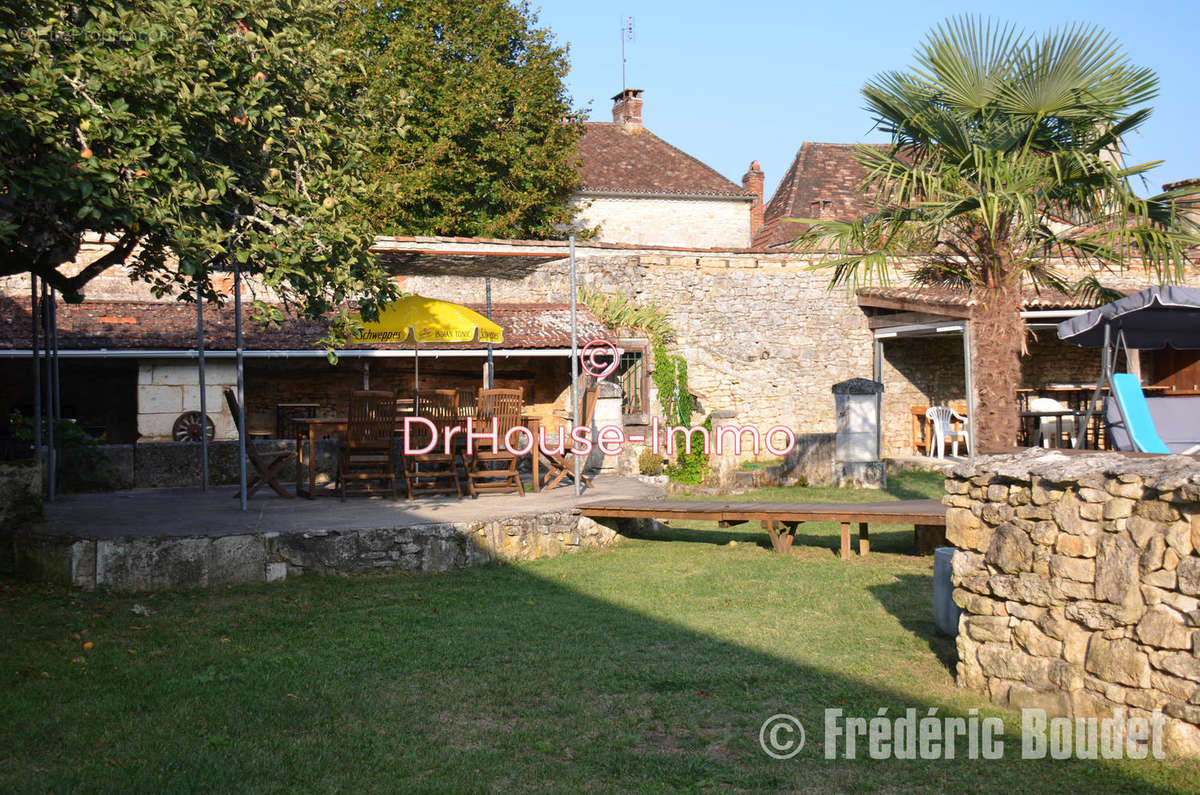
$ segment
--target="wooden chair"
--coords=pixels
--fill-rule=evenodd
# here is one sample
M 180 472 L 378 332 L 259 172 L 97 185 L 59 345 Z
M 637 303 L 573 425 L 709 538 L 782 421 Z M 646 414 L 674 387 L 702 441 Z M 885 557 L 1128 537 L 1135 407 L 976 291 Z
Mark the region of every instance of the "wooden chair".
M 550 467 L 544 477 L 544 483 L 543 488 L 552 488 L 558 485 L 564 477 L 574 477 L 574 462 L 576 455 L 572 450 L 569 439 L 564 444 L 566 449 L 563 455 L 546 454 Z M 589 386 L 584 391 L 581 403 L 581 427 L 592 427 L 598 394 L 598 386 Z M 588 456 L 580 456 L 580 480 L 589 487 L 593 486 L 591 478 L 582 473 Z M 570 418 L 569 414 L 563 418 Z M 560 434 L 565 432 L 560 430 Z
M 254 471 L 254 479 L 252 483 L 248 483 L 247 496 L 253 496 L 263 485 L 269 485 L 280 497 L 291 498 L 295 496 L 279 482 L 282 468 L 296 460 L 295 450 L 267 454 L 265 456 L 258 451 L 253 441 L 247 432 L 246 449 L 247 457 Z M 225 388 L 224 395 L 236 427 L 240 428 L 239 420 L 241 413 L 235 390 L 231 388 Z M 235 498 L 241 495 L 235 494 Z
M 509 429 L 521 425 L 521 416 L 523 408 L 523 389 L 481 389 L 478 393 L 474 425 L 476 433 L 489 431 L 493 418 L 498 421 L 498 446 L 492 447 L 487 441 L 475 445 L 475 451 L 469 462 L 467 484 L 469 493 L 473 498 L 482 492 L 514 492 L 524 497 L 524 490 L 517 468 L 517 456 L 504 448 L 504 438 Z
M 396 420 L 395 397 L 390 391 L 352 391 L 349 406 L 346 435 L 339 447 L 338 478 L 339 497 L 344 501 L 350 483 L 363 485 L 363 491 L 372 492 L 371 483 L 381 483 L 386 485 L 392 496 L 396 498 L 396 479 L 393 461 L 393 442 Z
M 453 447 L 447 454 L 444 442 L 448 430 L 463 424 L 459 416 L 458 395 L 455 389 L 421 391 L 417 393 L 417 416 L 428 420 L 435 426 L 437 445 L 430 453 L 405 455 L 403 461 L 403 472 L 408 500 L 413 498 L 414 491 L 437 493 L 454 493 L 461 501 L 462 495 Z M 414 436 L 409 446 L 418 449 L 427 446 L 430 440 L 428 428 L 414 424 Z

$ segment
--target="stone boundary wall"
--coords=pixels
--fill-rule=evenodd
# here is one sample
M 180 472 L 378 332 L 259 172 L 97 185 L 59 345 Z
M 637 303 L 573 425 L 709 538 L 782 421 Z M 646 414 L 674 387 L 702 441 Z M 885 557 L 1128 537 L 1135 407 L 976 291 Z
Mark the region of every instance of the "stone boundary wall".
M 17 570 L 22 576 L 58 582 L 85 590 L 106 589 L 129 592 L 212 587 L 228 584 L 270 582 L 305 573 L 362 574 L 395 571 L 443 571 L 496 561 L 531 560 L 612 545 L 620 538 L 613 529 L 573 513 L 547 513 L 476 522 L 427 524 L 408 527 L 298 533 L 267 533 L 251 535 L 169 537 L 128 537 L 98 540 L 27 534 L 16 539 Z
M 1061 716 L 1110 718 L 1117 707 L 1145 717 L 1158 708 L 1167 716 L 1167 744 L 1176 753 L 1200 756 L 1200 527 L 1200 460 L 1186 456 L 1130 457 L 1114 454 L 1071 455 L 1032 450 L 1016 454 L 981 458 L 955 468 L 947 478 L 947 540 L 957 548 L 951 564 L 955 603 L 966 610 L 959 621 L 957 679 L 959 684 L 986 693 L 994 703 L 1015 709 L 1039 707 Z

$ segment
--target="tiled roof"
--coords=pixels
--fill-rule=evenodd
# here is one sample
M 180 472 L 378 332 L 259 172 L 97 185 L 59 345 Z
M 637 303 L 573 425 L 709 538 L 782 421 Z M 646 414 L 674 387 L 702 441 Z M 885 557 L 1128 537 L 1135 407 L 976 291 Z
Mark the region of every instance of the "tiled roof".
M 609 192 L 642 195 L 685 195 L 750 198 L 752 194 L 693 157 L 672 146 L 640 126 L 603 122 L 587 123 L 579 145 L 581 160 L 581 192 Z
M 764 223 L 755 235 L 753 243 L 757 249 L 785 245 L 807 229 L 807 225 L 785 220 L 789 218 L 829 218 L 847 221 L 870 213 L 871 203 L 856 188 L 866 175 L 866 171 L 854 159 L 854 144 L 809 143 L 804 142 L 784 175 L 764 211 Z
M 59 350 L 188 350 L 196 348 L 196 305 L 174 301 L 110 301 L 90 300 L 78 305 L 58 304 Z M 570 348 L 570 311 L 566 304 L 493 304 L 492 319 L 504 329 L 504 342 L 497 346 L 502 349 Z M 249 306 L 243 307 L 245 349 L 250 350 L 312 350 L 323 333 L 321 323 L 289 315 L 276 329 L 251 323 Z M 30 344 L 30 315 L 28 303 L 0 295 L 0 349 L 27 349 Z M 205 305 L 205 346 L 213 351 L 234 349 L 234 314 L 230 303 L 221 308 Z M 579 344 L 596 338 L 613 339 L 612 333 L 589 311 L 579 307 Z M 385 349 L 405 346 L 378 344 L 351 345 L 350 349 Z M 422 348 L 465 348 L 473 346 L 423 344 Z M 483 304 L 464 304 L 483 314 Z
M 982 290 L 975 291 L 962 289 L 931 287 L 915 287 L 889 288 L 874 287 L 858 289 L 857 293 L 861 303 L 870 303 L 871 299 L 879 299 L 927 305 L 931 308 L 944 307 L 969 310 L 986 302 L 988 293 Z M 1095 305 L 1085 300 L 1054 290 L 1023 288 L 1022 293 L 1022 302 L 1024 310 L 1091 309 Z

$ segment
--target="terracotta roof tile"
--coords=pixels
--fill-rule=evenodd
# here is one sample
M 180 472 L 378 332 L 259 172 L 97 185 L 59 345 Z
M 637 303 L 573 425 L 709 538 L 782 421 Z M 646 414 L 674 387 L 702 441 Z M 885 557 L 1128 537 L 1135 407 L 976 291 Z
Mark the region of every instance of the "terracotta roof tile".
M 914 287 L 892 288 L 873 287 L 859 289 L 856 294 L 861 298 L 880 298 L 925 304 L 933 308 L 938 307 L 973 308 L 985 302 L 987 297 L 986 291 L 933 287 Z M 1023 288 L 1022 293 L 1022 302 L 1024 310 L 1087 309 L 1091 309 L 1094 305 L 1082 299 L 1054 290 Z
M 807 229 L 807 225 L 785 219 L 799 217 L 847 220 L 863 216 L 871 211 L 871 202 L 855 188 L 867 174 L 853 157 L 855 144 L 810 143 L 804 142 L 764 210 L 764 223 L 755 235 L 753 243 L 756 248 L 767 248 L 785 245 Z
M 194 350 L 196 343 L 196 314 L 194 304 L 171 301 L 112 301 L 90 300 L 78 305 L 58 304 L 59 348 L 78 350 Z M 500 304 L 493 304 L 493 318 L 504 330 L 505 342 L 497 347 L 504 349 L 563 348 L 570 347 L 570 311 L 566 304 Z M 263 327 L 250 322 L 250 307 L 243 308 L 245 349 L 250 350 L 312 350 L 324 332 L 320 323 L 290 315 L 278 328 Z M 28 303 L 0 295 L 0 349 L 27 349 L 30 344 L 30 315 Z M 205 315 L 205 345 L 210 350 L 232 350 L 234 346 L 234 315 L 231 304 L 218 308 L 207 304 Z M 589 311 L 579 307 L 579 343 L 598 338 L 613 340 L 613 334 Z M 353 349 L 389 349 L 396 345 L 351 345 Z M 483 314 L 483 304 L 464 304 Z M 461 347 L 467 346 L 423 345 L 422 348 Z
M 593 122 L 587 124 L 579 144 L 581 184 L 580 192 L 608 192 L 638 194 L 715 196 L 749 198 L 753 195 L 695 158 L 672 146 L 642 127 L 606 122 Z

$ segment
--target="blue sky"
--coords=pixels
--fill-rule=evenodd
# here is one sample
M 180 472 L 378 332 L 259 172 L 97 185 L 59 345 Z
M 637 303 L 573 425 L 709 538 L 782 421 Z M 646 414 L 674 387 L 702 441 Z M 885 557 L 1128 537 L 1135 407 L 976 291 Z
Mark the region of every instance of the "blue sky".
M 560 44 L 570 45 L 569 90 L 577 107 L 590 107 L 592 120 L 611 121 L 611 97 L 620 90 L 620 26 L 625 15 L 634 17 L 635 41 L 627 45 L 627 85 L 645 90 L 644 122 L 651 131 L 738 182 L 752 159 L 759 160 L 765 173 L 768 198 L 802 142 L 885 141 L 873 133 L 858 91 L 865 81 L 881 71 L 907 68 L 924 33 L 944 19 L 958 13 L 976 13 L 1038 32 L 1080 20 L 1105 27 L 1120 40 L 1133 63 L 1155 69 L 1161 83 L 1152 118 L 1127 143 L 1129 162 L 1166 161 L 1150 173 L 1147 193 L 1156 192 L 1163 183 L 1200 176 L 1200 73 L 1195 55 L 1200 28 L 1200 0 L 1090 0 L 1010 0 L 1006 2 L 846 0 L 827 2 L 769 2 L 765 0 L 667 0 L 618 4 L 580 0 L 534 0 L 541 26 L 551 28 Z

